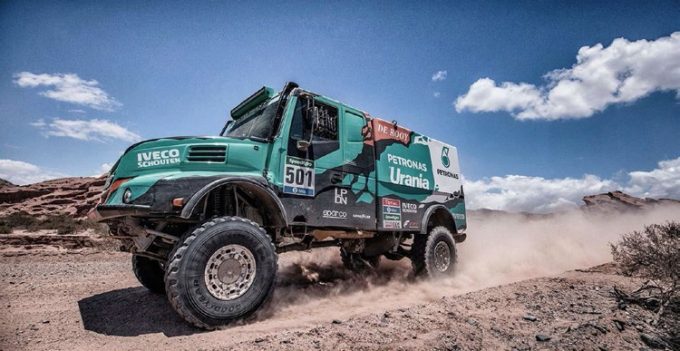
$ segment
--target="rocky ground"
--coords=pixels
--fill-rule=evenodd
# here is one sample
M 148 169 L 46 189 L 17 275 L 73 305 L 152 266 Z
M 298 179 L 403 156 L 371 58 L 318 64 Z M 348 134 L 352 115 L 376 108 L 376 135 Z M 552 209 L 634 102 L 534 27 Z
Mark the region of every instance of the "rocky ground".
M 5 257 L 0 262 L 0 298 L 4 312 L 0 316 L 0 350 L 54 350 L 185 349 L 294 350 L 317 349 L 350 350 L 395 349 L 485 350 L 489 349 L 638 350 L 657 342 L 656 329 L 650 325 L 651 313 L 636 306 L 621 309 L 609 292 L 614 286 L 632 290 L 640 281 L 619 275 L 615 267 L 609 265 L 467 292 L 465 288 L 451 289 L 451 282 L 428 283 L 410 280 L 403 272 L 401 262 L 382 269 L 381 277 L 361 278 L 343 272 L 335 258 L 320 264 L 304 260 L 299 253 L 282 256 L 277 293 L 265 311 L 246 323 L 211 332 L 204 332 L 187 326 L 171 309 L 164 296 L 152 294 L 138 284 L 130 270 L 130 256 L 122 253 L 61 254 L 45 253 Z
M 105 181 L 105 177 L 74 177 L 56 179 L 28 185 L 19 186 L 0 179 L 0 216 L 6 216 L 13 213 L 22 212 L 36 216 L 66 214 L 77 218 L 84 217 L 91 208 L 98 202 Z

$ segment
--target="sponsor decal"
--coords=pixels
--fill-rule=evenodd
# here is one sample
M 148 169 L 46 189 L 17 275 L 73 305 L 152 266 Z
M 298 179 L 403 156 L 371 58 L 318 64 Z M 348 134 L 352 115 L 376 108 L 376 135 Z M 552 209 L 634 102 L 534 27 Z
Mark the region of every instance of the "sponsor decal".
M 437 174 L 443 176 L 455 179 L 459 179 L 459 178 L 458 174 L 448 171 L 440 169 L 437 169 Z
M 315 182 L 314 163 L 310 160 L 287 156 L 283 174 L 283 193 L 313 197 L 315 194 Z
M 382 223 L 384 228 L 395 229 L 401 228 L 401 201 L 397 199 L 383 198 L 382 201 L 382 213 L 383 219 Z
M 456 219 L 464 220 L 466 218 L 465 214 L 457 213 L 452 213 L 453 218 Z
M 406 186 L 410 187 L 414 187 L 427 190 L 430 190 L 430 183 L 428 179 L 423 177 L 423 174 L 419 174 L 418 176 L 409 175 L 402 172 L 400 168 L 390 167 L 390 180 L 392 183 Z
M 396 126 L 392 123 L 378 119 L 374 119 L 373 122 L 374 127 L 373 130 L 374 138 L 376 141 L 385 140 L 394 140 L 399 142 L 405 145 L 409 144 L 411 136 L 411 132 L 410 130 L 397 125 Z
M 387 160 L 390 165 L 389 167 L 390 171 L 390 182 L 401 185 L 429 190 L 430 188 L 430 183 L 428 179 L 424 177 L 420 172 L 417 176 L 408 174 L 402 172 L 402 167 L 411 169 L 422 172 L 427 172 L 428 168 L 426 164 L 423 162 L 412 160 L 404 157 L 388 154 L 387 156 Z
M 347 205 L 348 200 L 347 196 L 348 190 L 343 188 L 335 188 L 334 191 L 334 203 L 337 204 Z
M 417 204 L 414 203 L 402 202 L 401 211 L 404 213 L 417 213 Z
M 398 156 L 392 154 L 388 154 L 387 157 L 388 162 L 392 164 L 409 168 L 423 172 L 427 172 L 427 165 L 423 162 L 411 160 L 404 157 Z
M 419 226 L 417 222 L 409 220 L 405 220 L 403 224 L 403 228 L 406 228 L 415 229 L 419 228 Z
M 371 219 L 371 217 L 370 215 L 362 214 L 353 214 L 352 217 L 358 219 Z
M 399 207 L 401 201 L 397 199 L 383 198 L 382 201 L 383 206 L 388 206 Z
M 325 210 L 321 213 L 323 218 L 332 219 L 338 219 L 343 220 L 347 218 L 347 212 L 336 210 Z
M 139 168 L 143 168 L 163 165 L 176 164 L 180 163 L 180 153 L 179 149 L 169 149 L 167 150 L 153 151 L 145 152 L 141 152 L 137 153 L 137 164 Z
M 448 155 L 449 153 L 449 148 L 445 146 L 442 149 L 441 158 L 442 164 L 443 164 L 445 168 L 449 168 L 450 164 L 450 160 Z

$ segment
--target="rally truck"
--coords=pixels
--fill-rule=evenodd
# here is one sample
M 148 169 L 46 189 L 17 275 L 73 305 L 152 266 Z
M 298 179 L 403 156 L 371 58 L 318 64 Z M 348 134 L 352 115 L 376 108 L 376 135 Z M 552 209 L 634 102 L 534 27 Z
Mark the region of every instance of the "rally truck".
M 413 131 L 395 122 L 372 117 L 358 109 L 303 89 L 289 81 L 280 92 L 264 86 L 230 111 L 231 118 L 218 136 L 196 137 L 191 136 L 171 137 L 148 140 L 130 146 L 111 169 L 100 203 L 90 213 L 91 218 L 107 223 L 113 236 L 122 240 L 122 249 L 131 252 L 133 270 L 140 283 L 153 292 L 166 294 L 172 307 L 188 322 L 200 328 L 212 329 L 246 317 L 258 309 L 273 292 L 277 270 L 277 254 L 289 251 L 338 246 L 343 265 L 359 274 L 375 270 L 382 256 L 389 260 L 410 259 L 415 276 L 442 277 L 453 273 L 456 257 L 456 244 L 465 240 L 466 218 L 464 196 L 456 148 Z

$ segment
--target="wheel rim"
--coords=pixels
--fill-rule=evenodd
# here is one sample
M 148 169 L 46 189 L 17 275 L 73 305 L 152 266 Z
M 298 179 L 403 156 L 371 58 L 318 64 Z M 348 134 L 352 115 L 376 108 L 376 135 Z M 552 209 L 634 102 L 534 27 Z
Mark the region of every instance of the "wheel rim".
M 451 257 L 451 251 L 447 243 L 440 241 L 435 245 L 434 252 L 434 263 L 435 267 L 439 272 L 443 272 L 447 271 L 450 265 Z
M 245 294 L 252 285 L 256 274 L 256 261 L 251 251 L 243 246 L 234 244 L 224 246 L 215 252 L 209 259 L 206 265 L 205 272 L 205 281 L 207 288 L 211 295 L 220 300 L 232 300 Z

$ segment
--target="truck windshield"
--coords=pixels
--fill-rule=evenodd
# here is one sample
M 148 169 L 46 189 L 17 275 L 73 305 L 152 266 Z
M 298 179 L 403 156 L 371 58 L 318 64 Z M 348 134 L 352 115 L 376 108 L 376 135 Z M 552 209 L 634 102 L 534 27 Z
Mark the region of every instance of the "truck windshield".
M 278 97 L 266 101 L 239 118 L 229 124 L 223 136 L 239 138 L 246 138 L 265 139 L 270 136 L 273 126 L 277 107 Z

